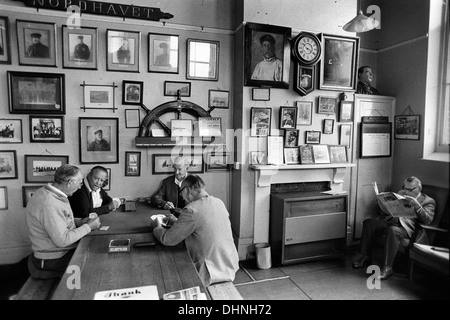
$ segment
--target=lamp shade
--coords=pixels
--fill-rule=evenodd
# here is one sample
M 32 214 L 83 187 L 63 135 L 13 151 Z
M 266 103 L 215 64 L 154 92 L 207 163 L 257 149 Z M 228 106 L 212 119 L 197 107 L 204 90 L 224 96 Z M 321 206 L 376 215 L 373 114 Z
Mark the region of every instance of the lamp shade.
M 356 33 L 366 32 L 374 29 L 379 25 L 379 21 L 376 20 L 372 18 L 366 16 L 362 14 L 362 11 L 359 11 L 359 14 L 353 19 L 347 23 L 343 26 L 343 30 L 350 32 L 358 32 Z

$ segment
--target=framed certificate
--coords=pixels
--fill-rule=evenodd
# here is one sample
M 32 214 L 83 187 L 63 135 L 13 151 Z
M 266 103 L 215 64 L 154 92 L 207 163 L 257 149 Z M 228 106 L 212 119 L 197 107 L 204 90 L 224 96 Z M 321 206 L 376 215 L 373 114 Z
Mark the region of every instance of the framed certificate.
M 199 117 L 198 120 L 199 132 L 199 136 L 202 137 L 222 136 L 221 118 L 219 117 Z

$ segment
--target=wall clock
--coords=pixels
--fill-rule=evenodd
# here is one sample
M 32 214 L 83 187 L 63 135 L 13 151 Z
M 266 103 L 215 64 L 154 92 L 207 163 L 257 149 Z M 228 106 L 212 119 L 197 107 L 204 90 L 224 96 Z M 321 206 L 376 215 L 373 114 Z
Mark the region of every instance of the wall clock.
M 321 55 L 321 42 L 315 34 L 307 32 L 301 32 L 293 39 L 292 52 L 295 58 L 303 65 L 309 66 L 317 63 Z

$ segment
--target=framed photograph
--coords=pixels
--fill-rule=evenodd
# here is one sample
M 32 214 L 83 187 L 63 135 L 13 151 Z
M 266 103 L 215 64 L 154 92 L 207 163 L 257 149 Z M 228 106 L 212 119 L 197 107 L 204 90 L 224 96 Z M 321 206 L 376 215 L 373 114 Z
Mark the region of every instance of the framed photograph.
M 287 129 L 285 130 L 284 139 L 284 147 L 287 148 L 291 148 L 296 147 L 298 146 L 299 138 L 299 130 Z
M 222 136 L 222 131 L 221 118 L 219 117 L 199 117 L 198 120 L 199 136 L 202 137 L 209 137 Z
M 192 120 L 176 119 L 172 119 L 171 121 L 170 119 L 171 131 L 171 137 L 192 137 L 193 135 L 193 125 Z
M 323 134 L 333 134 L 334 130 L 334 119 L 324 119 L 323 122 Z
M 346 146 L 347 148 L 351 148 L 351 142 L 352 130 L 352 126 L 349 124 L 342 124 L 344 125 L 340 125 L 340 137 L 339 144 L 342 145 Z
M 46 183 L 53 182 L 54 175 L 57 169 L 61 166 L 69 163 L 69 156 L 57 155 L 25 155 L 25 183 Z
M 206 156 L 205 171 L 227 171 L 231 170 L 231 163 L 232 165 L 231 157 L 231 153 L 221 152 L 208 152 Z
M 307 101 L 296 101 L 297 109 L 297 126 L 312 125 L 312 120 L 313 102 Z
M 394 138 L 400 140 L 420 140 L 420 115 L 401 115 L 399 116 L 395 116 L 395 122 L 394 120 L 395 125 Z
M 26 207 L 29 201 L 35 192 L 39 189 L 45 185 L 34 185 L 32 186 L 22 186 L 22 193 L 23 207 Z
M 219 55 L 220 45 L 219 41 L 191 39 L 187 39 L 187 51 L 186 74 L 186 79 L 214 81 L 218 81 L 219 77 Z
M 110 191 L 111 189 L 111 183 L 112 175 L 111 168 L 106 168 L 107 172 L 107 178 L 102 188 L 106 191 Z
M 140 81 L 132 81 L 124 80 L 122 83 L 122 104 L 125 105 L 142 105 L 143 101 L 143 96 L 144 82 Z
M 191 95 L 191 83 L 189 82 L 183 82 L 165 81 L 164 84 L 164 96 L 178 96 L 178 91 L 180 97 L 190 97 Z
M 270 101 L 270 88 L 252 88 L 252 100 L 255 101 Z
M 313 164 L 314 162 L 312 151 L 312 146 L 310 145 L 303 145 L 299 147 L 300 159 L 300 163 L 303 164 Z
M 305 143 L 308 144 L 320 144 L 321 138 L 321 132 L 319 131 L 306 131 L 306 138 Z
M 173 174 L 173 161 L 176 156 L 169 154 L 153 154 L 152 157 L 153 159 L 152 174 Z M 189 173 L 203 173 L 203 154 L 193 154 L 195 155 L 190 155 L 184 156 L 190 159 Z
M 16 20 L 18 49 L 19 61 L 19 65 L 45 66 L 50 67 L 56 67 L 56 50 L 57 46 L 56 41 L 56 27 L 55 23 L 19 20 Z
M 36 114 L 40 113 L 53 114 L 65 114 L 65 74 L 32 73 L 26 72 L 7 71 L 8 84 L 9 104 L 9 110 L 11 114 Z
M 324 34 L 323 35 L 322 42 L 324 47 L 323 54 L 320 64 L 320 79 L 319 90 L 328 90 L 347 91 L 356 90 L 356 74 L 358 62 L 359 44 L 359 38 L 355 37 L 346 37 Z
M 251 107 L 251 136 L 254 137 L 261 137 L 270 136 L 271 126 L 272 108 L 259 108 Z
M 63 68 L 74 69 L 84 69 L 97 70 L 98 35 L 97 28 L 89 27 L 70 28 L 66 25 L 62 25 Z
M 321 114 L 335 114 L 336 109 L 337 99 L 333 97 L 319 96 L 318 99 L 319 99 L 318 106 L 318 113 Z
M 295 63 L 294 74 L 294 85 L 293 89 L 302 96 L 304 96 L 314 91 L 315 87 L 314 85 L 316 82 L 315 78 L 315 74 L 316 66 L 302 66 L 298 63 Z
M 280 129 L 295 129 L 296 127 L 297 113 L 297 107 L 282 107 L 284 106 L 280 107 Z
M 17 179 L 18 177 L 17 162 L 16 151 L 14 150 L 0 150 L 0 179 Z
M 23 140 L 22 119 L 0 119 L 0 143 L 23 143 Z
M 245 23 L 245 49 L 244 86 L 266 86 L 276 88 L 289 88 L 289 75 L 291 55 L 290 48 L 291 28 L 269 25 L 267 24 Z M 270 59 L 270 63 L 265 61 Z
M 114 30 L 108 28 L 106 32 L 107 40 L 107 71 L 134 72 L 139 72 L 140 35 L 140 32 Z
M 118 163 L 119 147 L 118 118 L 90 118 L 79 117 L 79 151 L 80 163 Z
M 125 120 L 126 128 L 139 128 L 140 126 L 140 110 L 138 109 L 126 109 L 125 112 Z
M 299 148 L 284 148 L 284 156 L 285 164 L 298 164 L 300 163 L 299 156 Z
M 346 163 L 348 162 L 347 155 L 347 149 L 345 146 L 337 145 L 329 145 L 330 162 L 333 163 Z
M 10 33 L 9 21 L 8 17 L 4 16 L 0 16 L 0 64 L 11 64 L 11 50 L 10 45 L 11 47 L 9 35 Z
M 166 73 L 170 73 L 179 74 L 179 35 L 162 34 L 150 33 L 148 35 L 148 72 Z
M 315 165 L 316 164 L 325 164 L 330 163 L 330 159 L 328 145 L 325 145 L 320 144 L 316 145 L 312 145 L 313 157 Z
M 267 153 L 263 151 L 251 151 L 250 154 L 250 164 L 253 165 L 267 165 Z
M 64 138 L 65 134 L 64 121 L 64 116 L 37 116 L 29 115 L 30 137 L 30 142 L 33 143 L 39 142 L 40 143 L 60 143 L 65 142 Z
M 5 186 L 0 186 L 0 210 L 7 210 L 8 208 L 8 198 L 7 187 Z
M 339 120 L 341 122 L 352 122 L 353 120 L 353 102 L 349 101 L 341 101 L 340 105 Z
M 111 109 L 115 111 L 115 85 L 95 85 L 83 84 L 83 99 L 84 105 L 81 109 Z
M 209 94 L 208 105 L 209 108 L 215 108 L 228 109 L 229 107 L 229 91 L 217 90 L 209 90 Z
M 125 154 L 125 176 L 140 176 L 141 172 L 141 152 L 134 152 L 126 151 Z
M 392 145 L 391 141 L 392 133 L 392 123 L 390 122 L 385 123 L 373 122 L 361 122 L 361 128 L 360 133 L 361 137 L 360 142 L 360 158 L 387 157 L 391 156 Z

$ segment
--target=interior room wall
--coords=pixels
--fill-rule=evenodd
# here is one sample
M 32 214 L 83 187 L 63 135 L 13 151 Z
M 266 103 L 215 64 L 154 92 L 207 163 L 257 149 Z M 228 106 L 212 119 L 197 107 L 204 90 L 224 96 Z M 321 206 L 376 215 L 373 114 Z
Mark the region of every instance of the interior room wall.
M 41 10 L 37 13 L 35 9 L 25 8 L 23 4 L 15 1 L 0 0 L 0 15 L 9 17 L 10 29 L 12 64 L 0 64 L 0 118 L 15 119 L 22 119 L 23 143 L 17 144 L 0 144 L 0 150 L 16 150 L 17 156 L 18 179 L 0 180 L 0 186 L 6 186 L 8 191 L 8 210 L 0 210 L 0 264 L 14 263 L 27 255 L 30 250 L 24 215 L 25 209 L 22 205 L 22 186 L 33 185 L 25 182 L 24 154 L 39 155 L 43 154 L 68 155 L 70 163 L 81 167 L 85 176 L 94 164 L 80 164 L 78 117 L 111 117 L 119 119 L 119 163 L 102 164 L 112 170 L 110 195 L 114 197 L 146 197 L 152 194 L 166 175 L 152 175 L 152 154 L 169 154 L 172 148 L 137 148 L 134 141 L 139 129 L 125 128 L 125 109 L 139 109 L 141 122 L 146 113 L 137 106 L 122 105 L 122 80 L 144 81 L 144 92 L 143 103 L 150 109 L 175 99 L 163 95 L 164 81 L 191 81 L 191 97 L 182 98 L 193 102 L 208 110 L 208 90 L 213 89 L 230 91 L 231 104 L 230 109 L 216 109 L 211 112 L 212 117 L 222 117 L 222 125 L 224 129 L 232 127 L 232 111 L 233 107 L 232 92 L 233 60 L 233 19 L 234 1 L 199 1 L 191 0 L 159 2 L 153 5 L 173 14 L 174 18 L 164 26 L 162 22 L 155 22 L 88 15 L 82 15 L 81 26 L 96 27 L 98 31 L 98 70 L 62 69 L 62 35 L 61 26 L 67 23 L 67 16 L 57 11 Z M 65 75 L 66 88 L 65 92 L 66 110 L 64 117 L 66 134 L 64 143 L 30 143 L 29 115 L 9 114 L 8 99 L 7 71 L 19 71 L 53 73 L 61 73 Z M 57 68 L 19 65 L 17 49 L 16 19 L 56 23 L 57 33 Z M 131 73 L 106 71 L 106 29 L 141 31 L 140 64 L 140 73 Z M 188 38 L 220 41 L 219 66 L 219 81 L 186 80 L 186 42 Z M 148 73 L 148 32 L 179 35 L 179 74 Z M 116 84 L 115 99 L 117 110 L 82 110 L 83 100 L 83 91 L 80 85 L 84 81 L 88 84 Z M 207 185 L 207 189 L 210 194 L 222 199 L 227 207 L 231 210 L 231 172 L 206 172 L 202 175 Z M 141 175 L 137 177 L 125 177 L 125 155 L 126 151 L 141 151 Z M 134 1 L 135 5 L 149 6 L 148 1 Z M 125 3 L 117 0 L 112 2 Z

